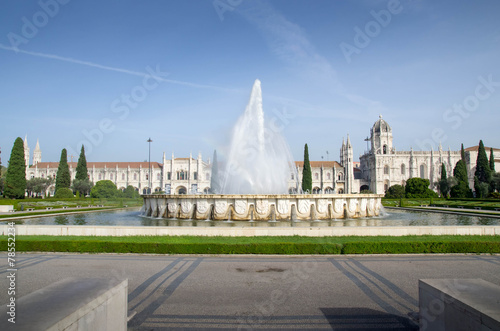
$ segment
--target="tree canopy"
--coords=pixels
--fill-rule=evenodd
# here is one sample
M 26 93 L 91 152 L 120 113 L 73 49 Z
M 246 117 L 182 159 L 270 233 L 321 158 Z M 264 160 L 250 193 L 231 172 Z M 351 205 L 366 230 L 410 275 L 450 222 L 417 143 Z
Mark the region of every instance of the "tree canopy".
M 385 195 L 386 198 L 404 198 L 405 196 L 405 188 L 401 185 L 397 184 L 390 186 Z
M 19 136 L 15 141 L 10 156 L 9 163 L 5 180 L 4 191 L 5 196 L 12 198 L 22 199 L 25 197 L 26 185 L 26 165 L 24 157 L 24 144 L 22 139 Z
M 434 191 L 429 188 L 430 182 L 428 179 L 424 179 L 415 177 L 409 179 L 406 183 L 405 190 L 405 194 L 406 198 L 426 198 L 435 197 L 438 195 Z
M 302 182 L 302 191 L 311 193 L 312 191 L 312 173 L 309 159 L 308 146 L 309 145 L 305 144 L 304 151 L 304 160 Z
M 58 189 L 63 188 L 69 188 L 71 184 L 71 180 L 69 171 L 69 167 L 67 161 L 67 153 L 66 149 L 62 149 L 61 156 L 58 168 L 56 175 L 55 192 L 57 193 Z
M 116 196 L 119 195 L 119 191 L 117 189 L 116 185 L 110 180 L 101 180 L 96 183 L 94 187 L 92 187 L 90 195 L 93 198 L 111 198 Z
M 82 144 L 81 151 L 76 168 L 76 172 L 75 179 L 82 180 L 88 180 L 88 172 L 86 159 L 84 146 Z
M 484 145 L 482 141 L 483 140 L 480 140 L 476 164 L 476 168 L 475 175 L 480 183 L 488 183 L 489 185 L 491 178 L 491 172 L 488 158 L 487 157 Z

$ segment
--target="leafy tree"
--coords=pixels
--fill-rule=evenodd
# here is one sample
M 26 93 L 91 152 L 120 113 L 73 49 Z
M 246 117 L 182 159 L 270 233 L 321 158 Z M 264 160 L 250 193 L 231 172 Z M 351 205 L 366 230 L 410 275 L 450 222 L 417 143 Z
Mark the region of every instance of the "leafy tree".
M 494 173 L 492 176 L 492 182 L 491 182 L 494 189 L 495 190 L 500 192 L 500 173 Z
M 437 195 L 434 191 L 429 188 L 430 182 L 428 179 L 424 179 L 415 177 L 409 179 L 406 183 L 405 190 L 405 194 L 406 198 L 422 198 L 437 197 Z
M 69 188 L 71 183 L 71 180 L 69 171 L 69 167 L 67 161 L 67 153 L 66 149 L 62 149 L 61 156 L 58 168 L 56 175 L 55 191 L 57 194 L 57 191 L 61 188 Z
M 218 166 L 217 154 L 216 150 L 214 150 L 212 168 L 211 177 L 210 192 L 213 194 L 219 194 L 221 193 L 220 182 Z
M 450 188 L 450 196 L 454 198 L 467 198 L 472 196 L 472 193 L 470 189 L 466 184 L 466 183 L 462 181 Z
M 441 193 L 443 197 L 447 197 L 450 188 L 447 176 L 446 167 L 444 163 L 442 163 L 441 170 L 441 178 L 439 182 L 438 181 L 439 190 Z
M 52 177 L 49 177 L 45 178 L 33 178 L 27 181 L 27 190 L 30 194 L 32 193 L 36 195 L 37 196 L 43 195 L 46 191 L 49 186 L 53 183 L 53 179 Z
M 461 159 L 463 162 L 465 166 L 467 164 L 466 159 L 464 147 L 462 142 L 461 147 Z M 468 172 L 466 167 L 465 170 L 465 171 L 468 177 Z
M 76 193 L 79 193 L 79 196 L 84 196 L 90 193 L 91 189 L 93 185 L 92 184 L 88 178 L 81 180 L 82 179 L 77 179 L 75 178 L 71 186 L 73 191 Z
M 489 163 L 484 146 L 482 140 L 480 140 L 478 154 L 476 164 L 476 168 L 475 175 L 480 183 L 488 183 L 489 185 L 491 178 L 491 172 Z
M 405 189 L 402 185 L 396 184 L 397 185 L 392 185 L 387 191 L 385 195 L 386 198 L 404 198 L 405 196 Z
M 101 180 L 96 183 L 94 187 L 92 187 L 90 195 L 93 198 L 112 198 L 118 195 L 119 195 L 119 191 L 117 189 L 116 185 L 110 180 Z
M 304 163 L 303 168 L 302 187 L 302 191 L 311 193 L 312 191 L 312 173 L 309 159 L 308 146 L 309 145 L 305 144 L 304 151 Z
M 86 159 L 85 154 L 84 146 L 82 144 L 81 151 L 76 168 L 76 172 L 75 179 L 82 180 L 89 180 L 88 177 L 88 172 Z
M 133 186 L 129 185 L 124 191 L 122 195 L 123 197 L 128 198 L 139 198 L 140 196 L 140 195 L 135 189 Z
M 62 187 L 61 187 L 55 192 L 54 197 L 54 198 L 58 198 L 63 199 L 68 198 L 72 198 L 74 197 L 73 192 L 70 188 Z
M 468 178 L 467 173 L 466 166 L 463 160 L 459 160 L 456 164 L 454 169 L 453 172 L 454 177 L 457 179 L 458 183 L 463 182 L 465 182 L 468 187 Z
M 25 197 L 26 183 L 26 166 L 24 156 L 24 144 L 22 139 L 19 136 L 15 141 L 11 153 L 5 181 L 4 193 L 6 197 L 12 198 L 22 199 Z
M 489 163 L 491 174 L 494 174 L 495 172 L 495 162 L 494 157 L 493 148 L 490 148 L 490 156 Z
M 450 190 L 450 196 L 454 198 L 463 198 L 472 197 L 472 193 L 469 187 L 467 172 L 465 163 L 463 160 L 459 160 L 454 167 L 453 174 L 456 181 L 456 185 L 452 186 Z

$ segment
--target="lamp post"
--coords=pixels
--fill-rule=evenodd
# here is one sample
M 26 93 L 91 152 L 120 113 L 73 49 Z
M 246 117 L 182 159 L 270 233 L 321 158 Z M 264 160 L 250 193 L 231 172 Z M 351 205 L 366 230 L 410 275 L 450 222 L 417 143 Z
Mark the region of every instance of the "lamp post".
M 152 193 L 151 192 L 151 158 L 150 160 L 151 144 L 152 140 L 150 137 L 147 141 L 149 145 L 149 167 L 148 184 L 148 194 Z

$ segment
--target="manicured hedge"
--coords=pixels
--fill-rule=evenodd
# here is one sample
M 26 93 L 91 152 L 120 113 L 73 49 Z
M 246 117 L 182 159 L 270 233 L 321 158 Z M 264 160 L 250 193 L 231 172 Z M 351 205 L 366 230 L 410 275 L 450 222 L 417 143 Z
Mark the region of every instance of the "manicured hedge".
M 163 254 L 282 254 L 287 255 L 294 254 L 341 254 L 341 244 L 294 243 L 264 243 L 236 244 L 214 243 L 138 243 L 116 242 L 106 242 L 78 240 L 58 241 L 47 240 L 39 241 L 22 241 L 19 236 L 16 245 L 16 251 L 34 251 L 57 252 L 104 253 L 140 253 Z M 2 240 L 1 245 L 3 251 L 7 247 L 7 243 Z
M 342 249 L 342 254 L 404 254 L 427 253 L 500 253 L 500 243 L 496 242 L 486 242 L 464 241 L 450 242 L 428 241 L 426 242 L 356 242 L 344 243 Z

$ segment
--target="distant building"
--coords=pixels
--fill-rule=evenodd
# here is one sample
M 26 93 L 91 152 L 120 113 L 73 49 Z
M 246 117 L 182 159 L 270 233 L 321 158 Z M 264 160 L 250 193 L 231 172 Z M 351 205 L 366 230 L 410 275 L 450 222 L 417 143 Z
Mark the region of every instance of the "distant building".
M 443 151 L 441 143 L 437 151 L 412 151 L 396 151 L 393 145 L 393 139 L 392 130 L 388 123 L 380 117 L 374 124 L 370 132 L 371 149 L 360 157 L 360 165 L 361 173 L 360 190 L 369 189 L 375 193 L 384 194 L 390 186 L 397 184 L 404 185 L 409 178 L 418 177 L 430 180 L 430 189 L 438 190 L 436 183 L 441 179 L 441 165 L 445 164 L 447 175 L 452 176 L 455 165 L 461 158 L 461 151 Z M 466 162 L 469 178 L 469 185 L 473 188 L 473 183 L 478 146 L 476 146 L 465 149 Z M 493 147 L 495 163 L 500 165 L 500 150 Z M 486 146 L 487 155 L 489 158 L 490 148 Z
M 397 184 L 404 185 L 409 178 L 417 177 L 429 179 L 432 189 L 437 190 L 437 183 L 441 177 L 441 163 L 445 164 L 448 176 L 452 176 L 455 165 L 461 158 L 461 151 L 443 151 L 440 143 L 438 151 L 397 151 L 393 145 L 392 129 L 381 115 L 370 130 L 370 150 L 360 157 L 360 162 L 353 162 L 353 150 L 349 136 L 342 143 L 340 150 L 340 161 L 310 161 L 312 174 L 312 193 L 334 193 L 338 194 L 355 193 L 367 190 L 383 195 L 390 186 Z M 94 183 L 100 180 L 112 180 L 118 188 L 122 190 L 131 185 L 141 194 L 163 191 L 170 194 L 208 193 L 210 189 L 212 164 L 203 160 L 200 152 L 195 160 L 191 155 L 187 158 L 175 158 L 173 154 L 169 160 L 163 153 L 163 163 L 151 162 L 151 189 L 150 186 L 148 162 L 87 162 L 89 180 Z M 38 140 L 33 155 L 33 165 L 29 166 L 29 149 L 26 136 L 24 142 L 27 179 L 38 177 L 44 178 L 56 176 L 59 162 L 42 162 L 41 151 Z M 291 173 L 288 181 L 289 193 L 296 193 L 301 186 L 303 170 L 303 161 L 295 161 L 296 173 Z M 478 149 L 478 145 L 465 149 L 466 163 L 469 176 L 469 184 L 472 188 Z M 496 169 L 500 169 L 500 149 L 493 148 Z M 71 178 L 75 179 L 77 162 L 68 162 Z M 47 190 L 52 196 L 54 192 L 54 185 Z M 486 147 L 488 158 L 491 148 Z

